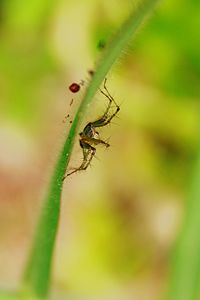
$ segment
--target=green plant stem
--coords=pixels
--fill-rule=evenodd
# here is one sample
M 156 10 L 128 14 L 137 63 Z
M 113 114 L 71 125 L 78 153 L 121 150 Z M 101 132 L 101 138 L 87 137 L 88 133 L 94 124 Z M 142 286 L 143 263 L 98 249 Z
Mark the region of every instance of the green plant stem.
M 194 163 L 190 186 L 187 198 L 186 214 L 185 218 L 179 238 L 176 245 L 174 254 L 172 264 L 171 284 L 169 293 L 168 300 L 198 300 L 200 269 L 200 144 L 199 146 L 199 153 L 198 153 Z
M 69 133 L 65 143 L 58 159 L 46 199 L 45 199 L 35 236 L 31 253 L 25 272 L 24 281 L 24 294 L 36 296 L 39 299 L 44 299 L 48 293 L 52 258 L 59 219 L 61 194 L 63 182 L 62 179 L 66 171 L 77 131 L 78 126 L 83 116 L 85 111 L 106 75 L 115 61 L 120 57 L 122 51 L 136 32 L 139 27 L 151 12 L 155 5 L 160 0 L 144 0 L 133 12 L 128 19 L 122 26 L 110 44 L 105 50 L 102 58 L 89 85 L 79 108 L 76 114 Z

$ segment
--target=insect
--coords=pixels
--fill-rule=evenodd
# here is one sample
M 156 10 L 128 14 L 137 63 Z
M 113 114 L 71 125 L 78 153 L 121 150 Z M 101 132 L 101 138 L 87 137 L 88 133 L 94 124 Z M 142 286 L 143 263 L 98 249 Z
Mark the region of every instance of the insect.
M 98 131 L 96 129 L 100 127 L 103 127 L 109 124 L 111 121 L 116 115 L 119 112 L 120 108 L 117 104 L 114 99 L 110 94 L 106 86 L 106 82 L 107 80 L 105 77 L 104 84 L 104 90 L 100 90 L 100 91 L 109 101 L 108 105 L 104 113 L 100 118 L 93 122 L 89 122 L 84 128 L 82 132 L 79 134 L 80 136 L 79 142 L 82 149 L 83 155 L 83 160 L 81 164 L 78 168 L 76 168 L 65 176 L 64 175 L 63 180 L 68 176 L 69 176 L 78 171 L 85 170 L 86 170 L 90 163 L 96 152 L 96 148 L 93 146 L 102 145 L 106 147 L 106 148 L 110 146 L 109 144 L 101 139 L 100 139 Z M 112 105 L 113 102 L 115 106 L 115 111 L 111 113 Z

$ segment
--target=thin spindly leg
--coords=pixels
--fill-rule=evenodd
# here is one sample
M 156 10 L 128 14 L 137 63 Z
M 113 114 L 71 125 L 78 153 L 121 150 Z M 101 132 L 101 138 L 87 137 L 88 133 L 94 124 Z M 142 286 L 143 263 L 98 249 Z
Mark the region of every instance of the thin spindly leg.
M 105 112 L 102 117 L 95 121 L 91 123 L 92 127 L 101 127 L 105 126 L 110 123 L 110 122 L 115 115 L 119 112 L 120 108 L 117 104 L 114 99 L 110 94 L 106 86 L 106 81 L 107 79 L 105 77 L 104 84 L 104 88 L 106 92 L 106 93 L 102 90 L 100 90 L 103 95 L 109 100 L 109 103 Z M 116 107 L 116 111 L 110 116 L 109 115 L 109 111 L 111 107 L 113 101 Z
M 108 105 L 106 109 L 106 110 L 103 115 L 99 120 L 100 121 L 106 120 L 108 116 L 108 113 L 111 107 L 112 102 L 114 102 L 114 103 L 118 108 L 118 106 L 115 101 L 114 99 L 109 92 L 106 86 L 106 82 L 107 80 L 105 77 L 104 84 L 104 88 L 106 92 L 106 93 L 102 90 L 100 88 L 100 91 L 109 101 Z
M 101 89 L 100 92 L 105 96 L 106 96 L 107 99 L 108 97 L 109 102 L 107 107 L 102 117 L 100 118 L 102 119 L 106 119 L 109 111 L 111 107 L 112 101 L 112 99 L 107 96 L 109 95 L 105 94 Z
M 91 159 L 91 150 L 88 149 L 87 151 L 87 155 L 85 155 L 85 157 L 81 165 L 79 166 L 81 167 L 76 168 L 65 176 L 64 175 L 63 180 L 67 177 L 77 172 L 77 171 L 84 170 L 88 163 Z
M 96 152 L 96 149 L 93 147 L 91 147 L 90 156 L 86 163 L 84 165 L 81 170 L 86 170 L 87 168 L 90 164 L 92 160 L 92 159 L 94 156 Z
M 119 111 L 120 109 L 121 108 L 117 107 L 115 112 L 109 117 L 108 117 L 105 119 L 102 118 L 98 120 L 91 123 L 91 124 L 94 128 L 98 127 L 102 127 L 105 126 L 111 122 L 111 121 L 116 115 Z
M 103 86 L 106 92 L 106 93 L 102 90 L 100 90 L 102 94 L 108 98 L 110 102 L 114 102 L 115 106 L 118 107 L 119 107 L 116 102 L 115 100 L 108 90 L 106 86 L 107 78 L 105 78 L 104 81 L 104 85 Z
M 86 136 L 82 139 L 84 139 L 84 142 L 85 140 L 87 144 L 92 145 L 90 144 L 97 145 L 101 144 L 107 147 L 111 146 L 106 142 L 100 139 L 88 137 Z
M 83 161 L 81 165 L 77 168 L 73 170 L 73 171 L 69 173 L 65 176 L 64 175 L 63 180 L 68 176 L 69 176 L 77 172 L 77 171 L 86 170 L 88 166 L 89 166 L 94 155 L 95 155 L 96 149 L 90 145 L 82 141 L 80 142 L 83 152 Z

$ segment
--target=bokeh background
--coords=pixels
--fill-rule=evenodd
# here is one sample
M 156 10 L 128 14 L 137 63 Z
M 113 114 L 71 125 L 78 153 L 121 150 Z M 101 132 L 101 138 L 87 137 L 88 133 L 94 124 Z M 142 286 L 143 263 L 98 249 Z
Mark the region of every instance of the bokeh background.
M 104 139 L 108 138 L 111 145 L 109 149 L 99 149 L 88 171 L 72 175 L 64 184 L 60 224 L 53 266 L 52 298 L 57 299 L 80 299 L 151 300 L 160 298 L 167 289 L 170 271 L 170 257 L 185 213 L 185 196 L 187 192 L 191 163 L 196 150 L 199 132 L 200 61 L 199 16 L 200 3 L 194 0 L 162 1 L 152 17 L 125 51 L 108 76 L 107 87 L 121 107 L 120 115 L 113 120 L 113 124 L 101 130 L 101 134 Z M 1 0 L 0 5 L 0 275 L 0 288 L 13 290 L 18 287 L 28 255 L 42 200 L 45 194 L 55 161 L 81 98 L 90 79 L 88 71 L 93 70 L 106 44 L 134 6 L 134 1 L 108 0 L 30 0 Z M 106 105 L 106 100 L 99 92 L 82 124 L 99 117 Z M 82 154 L 77 140 L 69 167 L 77 167 L 81 162 Z M 79 93 L 73 95 L 67 87 L 73 82 L 82 82 L 86 82 Z M 63 124 L 63 119 L 69 113 L 71 117 Z

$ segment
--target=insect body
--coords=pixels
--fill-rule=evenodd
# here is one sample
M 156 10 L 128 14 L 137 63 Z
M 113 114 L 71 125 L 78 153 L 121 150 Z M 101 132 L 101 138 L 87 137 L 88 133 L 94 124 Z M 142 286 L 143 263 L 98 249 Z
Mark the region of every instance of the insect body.
M 120 108 L 115 101 L 113 97 L 112 97 L 107 89 L 106 84 L 106 78 L 104 81 L 104 90 L 106 91 L 100 90 L 101 92 L 109 101 L 108 105 L 104 113 L 100 118 L 93 122 L 89 122 L 84 128 L 82 132 L 79 134 L 80 138 L 79 142 L 83 152 L 83 160 L 80 166 L 69 173 L 63 178 L 63 180 L 68 176 L 78 171 L 85 170 L 86 170 L 96 152 L 96 150 L 95 146 L 98 145 L 102 145 L 106 147 L 106 148 L 110 146 L 109 144 L 101 139 L 100 140 L 99 134 L 96 128 L 101 127 L 107 126 L 116 115 L 119 112 Z M 112 108 L 111 106 L 113 102 L 115 106 L 115 111 L 111 113 L 110 111 Z

